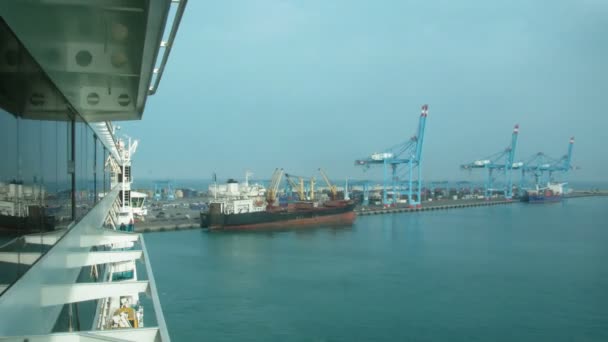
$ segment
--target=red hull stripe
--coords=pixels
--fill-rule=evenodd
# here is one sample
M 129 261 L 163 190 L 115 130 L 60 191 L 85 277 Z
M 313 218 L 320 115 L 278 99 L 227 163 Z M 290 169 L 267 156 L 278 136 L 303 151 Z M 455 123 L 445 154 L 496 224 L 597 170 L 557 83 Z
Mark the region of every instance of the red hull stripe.
M 219 226 L 211 227 L 209 229 L 225 230 L 239 229 L 244 230 L 244 229 L 283 228 L 299 227 L 316 226 L 326 224 L 353 224 L 356 218 L 356 213 L 351 211 L 345 213 L 334 215 L 321 216 L 313 218 L 297 219 L 282 221 L 271 222 L 242 225 L 235 225 L 220 227 Z

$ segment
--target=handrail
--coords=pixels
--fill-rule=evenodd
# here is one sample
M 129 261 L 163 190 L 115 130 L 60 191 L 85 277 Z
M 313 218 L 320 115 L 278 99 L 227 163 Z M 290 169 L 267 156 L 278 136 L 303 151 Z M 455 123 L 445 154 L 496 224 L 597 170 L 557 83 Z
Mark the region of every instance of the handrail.
M 152 300 L 153 304 L 158 327 L 160 335 L 162 342 L 170 342 L 170 338 L 164 317 L 160 301 L 157 290 L 153 273 L 151 263 L 147 249 L 145 243 L 143 234 L 139 234 L 141 247 L 144 257 L 143 256 L 146 269 L 147 276 L 149 284 L 149 294 Z
M 171 30 L 167 41 L 161 41 L 159 49 L 164 48 L 162 57 L 161 62 L 159 66 L 154 68 L 153 73 L 155 76 L 153 83 L 149 88 L 148 93 L 150 96 L 155 94 L 163 74 L 168 58 L 184 12 L 188 0 L 172 0 L 172 3 L 177 3 L 178 5 L 172 24 Z
M 67 230 L 49 250 L 36 261 L 24 274 L 0 295 L 0 341 L 2 336 L 17 336 L 27 334 L 48 334 L 52 329 L 63 306 L 41 307 L 42 289 L 45 285 L 67 284 L 75 283 L 82 268 L 72 268 L 66 266 L 67 257 L 69 253 L 90 251 L 90 247 L 83 247 L 81 243 L 82 236 L 100 234 L 103 230 L 102 226 L 112 205 L 116 201 L 120 188 L 116 186 L 82 218 Z

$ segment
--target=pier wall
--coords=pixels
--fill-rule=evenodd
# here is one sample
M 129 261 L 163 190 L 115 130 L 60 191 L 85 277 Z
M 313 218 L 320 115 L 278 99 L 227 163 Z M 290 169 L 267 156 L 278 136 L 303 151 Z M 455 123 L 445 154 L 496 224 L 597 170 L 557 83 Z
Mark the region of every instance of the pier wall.
M 502 205 L 506 205 L 516 203 L 522 203 L 518 199 L 510 200 L 501 199 L 483 200 L 450 200 L 446 199 L 430 202 L 424 202 L 420 208 L 411 208 L 402 206 L 398 207 L 359 207 L 355 209 L 356 215 L 363 216 L 402 213 L 409 213 L 431 211 L 445 210 Z M 140 224 L 136 224 L 135 231 L 144 233 L 149 232 L 173 231 L 200 228 L 200 221 L 196 218 L 188 220 L 182 219 Z M 588 197 L 608 196 L 608 191 L 576 191 L 566 197 L 570 199 Z

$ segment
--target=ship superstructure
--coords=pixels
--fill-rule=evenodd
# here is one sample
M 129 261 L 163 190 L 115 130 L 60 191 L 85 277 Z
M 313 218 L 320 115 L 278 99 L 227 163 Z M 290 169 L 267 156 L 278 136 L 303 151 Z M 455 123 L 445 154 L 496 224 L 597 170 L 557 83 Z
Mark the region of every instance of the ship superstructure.
M 131 187 L 133 182 L 132 171 L 132 158 L 136 151 L 139 142 L 130 138 L 117 140 L 116 150 L 121 161 L 117 162 L 111 155 L 106 161 L 106 165 L 110 172 L 110 184 L 112 189 L 118 189 L 118 198 L 115 206 L 106 220 L 106 226 L 115 231 L 134 232 L 136 212 L 141 212 L 143 203 L 135 203 Z M 98 304 L 95 317 L 95 328 L 100 331 L 105 330 L 132 328 L 141 328 L 145 327 L 144 318 L 144 306 L 140 303 L 139 293 L 135 291 L 133 293 L 119 294 L 101 299 Z M 139 281 L 136 260 L 122 260 L 117 262 L 107 263 L 104 274 L 99 274 L 98 269 L 94 270 L 95 275 L 108 283 L 116 283 L 135 282 Z M 108 251 L 138 251 L 135 241 L 124 241 L 105 246 Z
M 249 171 L 246 171 L 245 176 L 245 180 L 242 184 L 236 180 L 231 178 L 224 184 L 218 184 L 214 178 L 214 183 L 208 186 L 208 194 L 216 199 L 226 199 L 249 198 L 264 197 L 266 193 L 266 189 L 261 183 L 255 183 L 251 184 L 249 180 L 253 174 Z
M 117 149 L 122 161 L 121 165 L 116 165 L 112 158 L 109 158 L 106 164 L 111 167 L 111 188 L 119 187 L 119 205 L 117 223 L 119 230 L 126 231 L 133 231 L 135 219 L 135 211 L 132 191 L 131 187 L 133 182 L 132 173 L 132 164 L 131 159 L 137 149 L 138 141 L 129 138 L 117 140 Z M 145 197 L 140 201 L 141 194 L 136 202 L 138 215 L 143 213 L 143 204 Z
M 1 235 L 0 250 L 0 341 L 170 341 L 163 315 L 143 235 L 127 231 L 136 213 L 145 215 L 145 197 L 134 195 L 131 189 L 131 158 L 133 143 L 118 141 L 112 121 L 141 119 L 148 96 L 156 94 L 188 0 L 112 1 L 35 1 L 5 0 L 0 7 L 0 162 L 0 231 Z M 141 302 L 145 293 L 147 299 L 145 309 Z

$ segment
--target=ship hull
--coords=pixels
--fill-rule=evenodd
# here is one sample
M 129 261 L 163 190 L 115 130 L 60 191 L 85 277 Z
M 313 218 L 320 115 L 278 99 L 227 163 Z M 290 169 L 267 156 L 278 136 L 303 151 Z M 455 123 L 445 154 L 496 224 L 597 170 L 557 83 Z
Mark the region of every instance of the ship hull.
M 302 228 L 326 225 L 352 225 L 356 219 L 356 215 L 354 211 L 354 205 L 345 205 L 347 206 L 328 208 L 317 208 L 310 210 L 286 211 L 287 210 L 257 212 L 242 214 L 217 215 L 209 214 L 201 214 L 201 226 L 214 230 L 247 230 L 270 229 Z
M 525 195 L 522 200 L 525 202 L 534 204 L 547 203 L 552 203 L 559 202 L 562 200 L 562 196 L 558 195 L 549 196 L 539 195 Z

